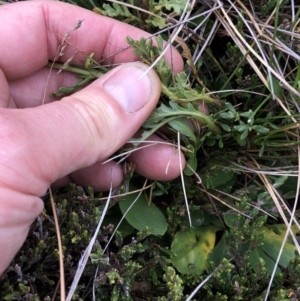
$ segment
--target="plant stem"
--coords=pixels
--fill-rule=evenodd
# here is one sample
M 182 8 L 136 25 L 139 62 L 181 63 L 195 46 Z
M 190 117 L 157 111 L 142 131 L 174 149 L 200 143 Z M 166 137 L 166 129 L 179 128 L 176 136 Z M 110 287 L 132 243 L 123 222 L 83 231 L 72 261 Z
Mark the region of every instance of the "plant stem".
M 57 63 L 49 62 L 47 65 L 47 67 L 60 70 L 60 69 L 71 72 L 81 75 L 86 76 L 90 78 L 100 78 L 103 74 L 102 72 L 93 70 L 87 70 L 83 68 L 74 66 L 69 66 L 71 65 L 65 66 L 61 63 Z

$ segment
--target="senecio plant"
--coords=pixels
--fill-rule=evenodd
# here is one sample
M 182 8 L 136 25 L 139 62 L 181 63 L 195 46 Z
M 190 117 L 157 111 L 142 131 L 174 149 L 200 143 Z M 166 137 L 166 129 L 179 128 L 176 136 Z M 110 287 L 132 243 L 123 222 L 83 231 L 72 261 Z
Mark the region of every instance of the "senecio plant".
M 69 0 L 70 3 L 90 9 L 99 14 L 117 19 L 152 33 L 154 38 L 135 40 L 127 36 L 128 46 L 142 62 L 155 69 L 161 80 L 162 95 L 156 108 L 144 124 L 142 137 L 131 141 L 136 148 L 154 132 L 158 133 L 163 126 L 168 128 L 168 139 L 182 149 L 188 161 L 180 179 L 169 182 L 149 182 L 134 173 L 134 166 L 124 162 L 125 181 L 110 200 L 107 211 L 107 195 L 72 185 L 53 192 L 63 247 L 66 290 L 74 283 L 83 252 L 92 239 L 99 220 L 105 217 L 88 256 L 87 263 L 71 300 L 181 301 L 186 300 L 216 301 L 220 300 L 283 301 L 300 301 L 299 215 L 298 192 L 300 70 L 299 66 L 300 46 L 299 8 L 294 1 L 264 0 L 235 1 L 131 0 L 117 1 Z M 22 250 L 0 280 L 0 300 L 60 300 L 58 252 L 52 209 L 46 196 L 44 211 L 32 226 L 31 233 Z M 64 96 L 89 83 L 112 68 L 94 60 L 92 53 L 87 56 L 85 67 L 72 66 L 72 60 L 63 66 L 56 61 L 49 62 L 49 66 L 61 72 L 67 70 L 78 74 L 78 83 L 70 87 L 62 87 L 52 96 Z M 180 51 L 185 62 L 184 72 L 174 75 L 162 56 L 169 42 Z M 208 107 L 209 115 L 198 110 L 204 103 Z

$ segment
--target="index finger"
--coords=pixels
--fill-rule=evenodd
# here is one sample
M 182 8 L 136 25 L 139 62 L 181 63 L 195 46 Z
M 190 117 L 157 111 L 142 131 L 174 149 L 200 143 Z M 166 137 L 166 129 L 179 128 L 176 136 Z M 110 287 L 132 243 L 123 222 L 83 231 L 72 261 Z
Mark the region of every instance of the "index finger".
M 67 46 L 59 60 L 64 62 L 74 55 L 77 48 L 79 50 L 72 61 L 74 64 L 81 65 L 85 62 L 87 54 L 94 52 L 94 59 L 99 61 L 107 57 L 112 64 L 127 62 L 137 59 L 129 48 L 125 38 L 129 36 L 135 39 L 150 36 L 146 32 L 129 25 L 107 17 L 101 16 L 93 12 L 67 3 L 47 1 L 28 1 L 4 5 L 0 7 L 0 18 L 2 26 L 0 33 L 0 47 L 1 51 L 0 62 L 0 66 L 8 80 L 15 80 L 29 75 L 35 72 L 47 64 L 48 60 L 54 60 L 63 36 L 71 30 L 79 20 L 84 20 L 79 29 L 72 31 L 68 40 L 68 44 L 75 47 Z M 180 55 L 177 51 L 173 49 L 172 53 L 167 54 L 166 58 L 170 65 L 172 60 L 174 72 L 180 72 L 183 68 L 183 63 Z

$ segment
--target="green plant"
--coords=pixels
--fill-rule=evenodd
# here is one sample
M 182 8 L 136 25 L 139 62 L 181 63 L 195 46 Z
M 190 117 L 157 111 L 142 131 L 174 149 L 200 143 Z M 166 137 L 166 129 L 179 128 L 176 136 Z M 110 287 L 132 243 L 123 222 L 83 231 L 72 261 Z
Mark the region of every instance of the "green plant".
M 299 27 L 297 22 L 300 10 L 287 1 L 224 1 L 222 6 L 212 1 L 175 1 L 165 0 L 153 1 L 90 1 L 73 0 L 68 2 L 91 9 L 98 13 L 137 26 L 157 35 L 154 39 L 126 40 L 139 60 L 155 69 L 162 82 L 162 93 L 159 104 L 143 126 L 144 131 L 140 139 L 131 139 L 134 149 L 154 132 L 159 132 L 162 126 L 167 127 L 170 141 L 178 141 L 189 163 L 184 172 L 184 183 L 179 179 L 165 183 L 152 181 L 146 189 L 142 188 L 144 180 L 129 170 L 117 196 L 113 199 L 74 298 L 78 300 L 89 300 L 94 293 L 99 300 L 188 300 L 193 295 L 194 300 L 265 300 L 268 294 L 270 300 L 298 300 L 300 275 L 298 249 L 292 236 L 299 240 L 299 228 L 294 223 L 282 249 L 282 255 L 275 270 L 275 264 L 290 219 L 296 221 L 299 217 L 298 195 L 299 109 L 300 92 L 299 43 Z M 47 205 L 46 209 L 33 226 L 30 236 L 24 247 L 1 280 L 0 298 L 4 300 L 51 300 L 58 282 L 56 241 L 50 209 Z M 67 285 L 71 283 L 81 252 L 87 245 L 102 212 L 104 195 L 72 185 L 57 192 L 55 197 L 64 248 Z M 111 68 L 94 61 L 92 52 L 86 59 L 85 67 L 81 67 L 48 62 L 52 68 L 74 72 L 79 76 L 78 84 L 53 91 L 53 97 L 69 94 L 102 75 Z M 167 33 L 182 25 L 178 38 L 172 38 L 173 45 L 180 50 L 185 61 L 185 71 L 174 76 L 162 55 L 165 48 L 164 40 L 170 40 Z M 209 116 L 199 110 L 204 102 L 209 108 Z M 269 291 L 267 291 L 273 271 L 275 275 Z M 142 189 L 141 193 L 126 194 L 138 188 Z

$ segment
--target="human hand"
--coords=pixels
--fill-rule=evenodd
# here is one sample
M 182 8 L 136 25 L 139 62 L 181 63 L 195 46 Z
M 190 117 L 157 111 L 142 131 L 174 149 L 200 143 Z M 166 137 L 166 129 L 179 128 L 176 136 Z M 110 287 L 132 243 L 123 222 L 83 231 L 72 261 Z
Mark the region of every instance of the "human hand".
M 72 5 L 59 2 L 43 1 L 27 1 L 0 6 L 1 29 L 0 34 L 0 121 L 1 125 L 0 132 L 0 238 L 0 275 L 4 271 L 25 240 L 30 225 L 43 209 L 43 203 L 40 198 L 52 183 L 63 184 L 73 181 L 81 185 L 92 186 L 97 190 L 105 190 L 119 185 L 123 178 L 121 167 L 113 162 L 103 165 L 101 163 L 126 143 L 137 131 L 154 108 L 160 95 L 160 82 L 155 72 L 151 71 L 141 78 L 148 66 L 133 62 L 136 58 L 129 49 L 119 52 L 128 45 L 124 38 L 128 35 L 135 39 L 148 35 L 141 30 Z M 72 32 L 68 41 L 74 47 L 68 46 L 59 60 L 65 62 L 78 50 L 72 62 L 78 65 L 83 65 L 87 54 L 94 52 L 97 61 L 107 57 L 109 62 L 115 64 L 130 62 L 116 68 L 83 89 L 59 101 L 53 101 L 46 95 L 62 86 L 69 86 L 78 81 L 75 76 L 67 72 L 63 72 L 59 75 L 45 67 L 48 61 L 54 59 L 62 37 L 79 19 L 85 19 L 80 28 Z M 171 180 L 179 175 L 179 155 L 185 158 L 172 147 L 158 144 L 137 153 L 132 158 L 140 174 L 159 180 Z M 173 69 L 176 73 L 182 70 L 183 64 L 180 55 L 173 49 L 172 54 Z M 45 92 L 45 87 L 50 71 L 50 81 Z M 171 52 L 165 58 L 171 63 Z M 45 104 L 41 105 L 45 93 Z M 154 136 L 150 139 L 160 139 Z

